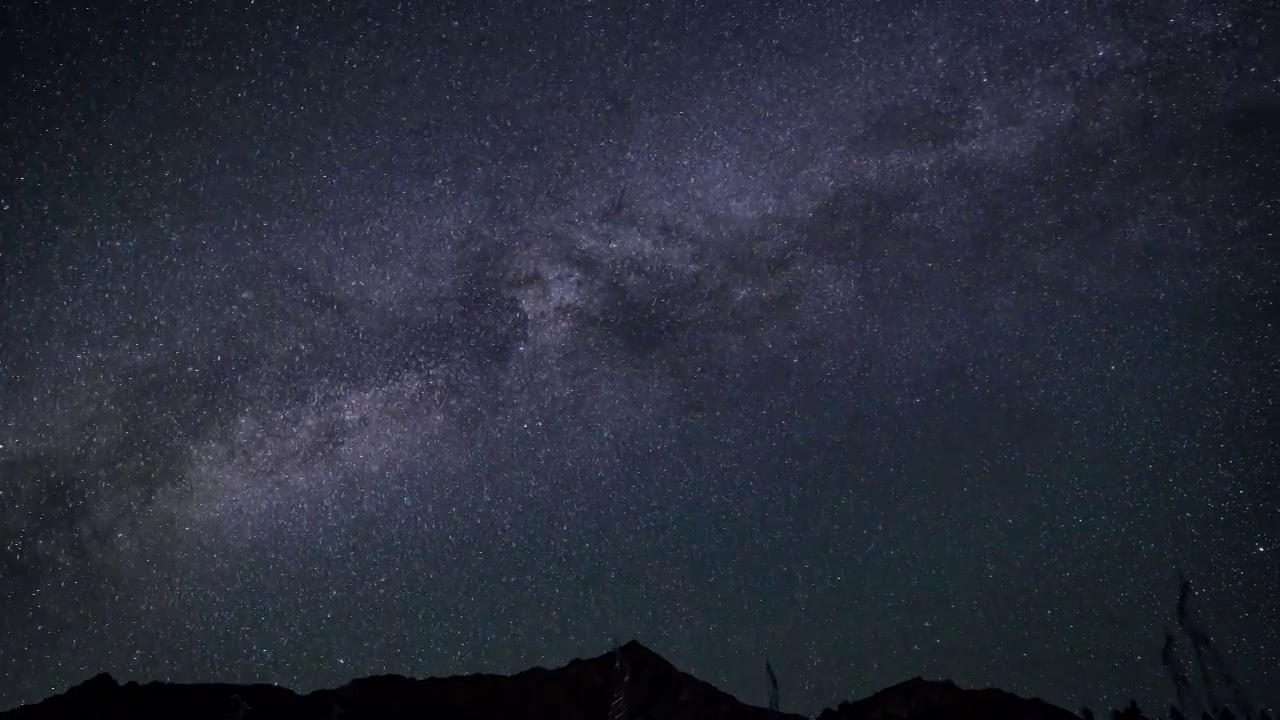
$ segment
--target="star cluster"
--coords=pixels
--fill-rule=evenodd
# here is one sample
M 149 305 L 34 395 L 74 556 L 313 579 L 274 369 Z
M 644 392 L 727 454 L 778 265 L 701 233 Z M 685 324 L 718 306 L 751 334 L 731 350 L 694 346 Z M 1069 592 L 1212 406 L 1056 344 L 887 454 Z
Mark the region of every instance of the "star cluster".
M 1217 638 L 1248 688 L 1280 687 L 1276 449 L 1266 430 L 1274 337 L 1268 188 L 1275 188 L 1276 59 L 1262 50 L 1276 20 L 1255 10 L 1182 2 L 1123 5 L 1004 1 L 973 8 L 687 3 L 405 4 L 378 1 L 337 7 L 284 3 L 94 9 L 18 3 L 0 34 L 11 50 L 0 193 L 0 645 L 0 707 L 39 699 L 102 670 L 131 679 L 271 681 L 306 690 L 373 673 L 447 674 L 559 664 L 632 636 L 747 701 L 764 703 L 763 660 L 778 669 L 786 707 L 805 713 L 919 674 L 1039 696 L 1064 705 L 1168 702 L 1159 644 L 1184 570 L 1203 588 Z

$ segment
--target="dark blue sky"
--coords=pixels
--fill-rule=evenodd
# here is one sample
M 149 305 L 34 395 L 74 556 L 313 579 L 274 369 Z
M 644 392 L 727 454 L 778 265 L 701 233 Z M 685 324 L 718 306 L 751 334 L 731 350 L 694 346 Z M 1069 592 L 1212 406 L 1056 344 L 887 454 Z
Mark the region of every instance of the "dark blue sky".
M 446 674 L 560 664 L 633 637 L 748 702 L 765 702 L 764 657 L 778 670 L 785 709 L 809 712 L 919 674 L 1040 696 L 1069 708 L 1171 698 L 1158 656 L 1183 570 L 1197 581 L 1215 638 L 1255 696 L 1280 686 L 1280 533 L 1275 446 L 1265 430 L 1274 402 L 1273 239 L 1264 222 L 1275 184 L 1276 56 L 1262 52 L 1277 19 L 1210 4 L 989 3 L 979 12 L 940 3 L 890 9 L 729 3 L 431 4 L 374 1 L 335 8 L 305 3 L 142 4 L 113 11 L 19 2 L 6 10 L 0 202 L 0 630 L 0 707 L 38 699 L 102 671 L 134 679 L 272 681 L 306 690 L 373 673 Z

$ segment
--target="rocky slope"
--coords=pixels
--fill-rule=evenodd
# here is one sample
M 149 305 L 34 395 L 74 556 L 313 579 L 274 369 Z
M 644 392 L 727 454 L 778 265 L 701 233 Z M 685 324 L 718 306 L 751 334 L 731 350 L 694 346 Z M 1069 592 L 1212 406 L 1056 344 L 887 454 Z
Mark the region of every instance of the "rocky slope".
M 535 668 L 512 676 L 476 675 L 418 680 L 397 676 L 380 676 L 356 680 L 339 688 L 301 695 L 280 687 L 264 685 L 121 683 L 104 674 L 40 703 L 0 714 L 0 720 L 44 720 L 54 718 L 103 718 L 213 720 L 240 718 L 287 718 L 301 720 L 383 718 L 426 718 L 434 720 L 524 719 L 601 720 L 614 718 L 636 720 L 798 720 L 802 717 L 751 706 L 680 670 L 634 640 L 616 651 L 554 669 Z M 819 720 L 940 720 L 946 718 L 989 718 L 993 720 L 1079 720 L 1074 714 L 1037 700 L 1027 700 L 996 690 L 964 690 L 949 682 L 934 682 L 916 678 L 863 699 L 823 711 Z

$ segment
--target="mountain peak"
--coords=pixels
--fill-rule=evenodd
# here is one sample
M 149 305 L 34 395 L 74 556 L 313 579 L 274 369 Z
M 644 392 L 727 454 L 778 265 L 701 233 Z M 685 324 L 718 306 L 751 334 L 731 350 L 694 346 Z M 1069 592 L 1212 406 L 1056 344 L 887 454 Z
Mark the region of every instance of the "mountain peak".
M 965 689 L 950 680 L 930 680 L 917 676 L 877 692 L 866 698 L 850 702 L 842 702 L 835 708 L 823 711 L 817 720 L 892 720 L 984 717 L 996 720 L 1003 718 L 1029 720 L 1080 720 L 1075 714 L 1037 699 L 1026 699 L 998 689 Z
M 272 685 L 121 683 L 103 672 L 59 696 L 0 715 L 0 720 L 41 720 L 70 717 L 164 718 L 197 715 L 211 720 L 289 717 L 298 720 L 328 718 L 343 715 L 354 718 L 430 717 L 437 720 L 499 718 L 569 717 L 586 719 L 611 717 L 611 709 L 620 708 L 628 718 L 666 718 L 672 720 L 803 720 L 798 716 L 749 705 L 683 671 L 635 639 L 596 657 L 575 660 L 556 669 L 534 668 L 509 676 L 478 674 L 422 680 L 392 675 L 356 679 L 337 689 L 321 690 L 304 695 Z M 1036 700 L 1025 700 L 999 690 L 964 690 L 949 681 L 931 681 L 916 677 L 867 697 L 823 712 L 819 720 L 932 720 L 955 717 L 1014 718 L 1021 720 L 1079 720 L 1071 713 Z

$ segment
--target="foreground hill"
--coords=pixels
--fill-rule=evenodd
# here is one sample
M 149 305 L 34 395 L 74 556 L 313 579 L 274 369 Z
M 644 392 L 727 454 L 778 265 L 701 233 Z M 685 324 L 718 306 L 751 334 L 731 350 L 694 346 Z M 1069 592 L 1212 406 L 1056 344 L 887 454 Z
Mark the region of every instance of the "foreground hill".
M 397 676 L 380 676 L 356 680 L 334 690 L 322 690 L 303 695 L 272 685 L 129 683 L 122 685 L 105 673 L 41 703 L 0 714 L 0 720 L 44 720 L 54 718 L 105 718 L 207 720 L 266 718 L 317 719 L 407 718 L 441 720 L 528 719 L 601 720 L 614 717 L 641 720 L 800 720 L 801 716 L 751 706 L 680 670 L 657 654 L 634 641 L 613 652 L 595 658 L 575 660 L 558 669 L 535 668 L 510 676 L 476 675 L 418 680 Z M 949 682 L 936 682 L 915 678 L 864 699 L 823 711 L 819 720 L 941 720 L 951 718 L 984 718 L 992 720 L 1079 720 L 1074 714 L 1037 700 L 1028 700 L 997 690 L 965 690 Z

